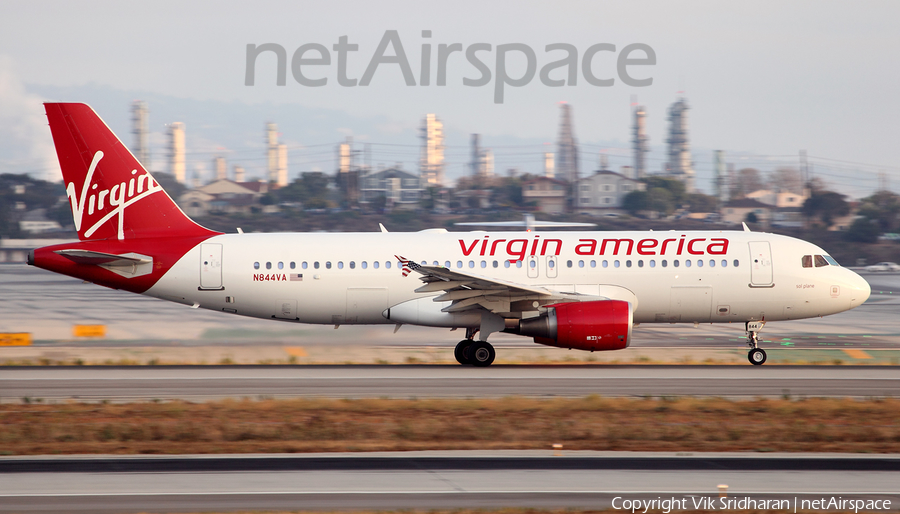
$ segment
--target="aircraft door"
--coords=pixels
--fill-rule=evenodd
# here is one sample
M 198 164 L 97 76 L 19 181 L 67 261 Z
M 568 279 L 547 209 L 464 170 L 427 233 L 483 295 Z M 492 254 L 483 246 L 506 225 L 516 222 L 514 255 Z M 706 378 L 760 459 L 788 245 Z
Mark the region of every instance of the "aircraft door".
M 222 245 L 213 243 L 201 243 L 200 268 L 200 284 L 199 289 L 208 290 L 220 290 L 224 289 L 222 282 Z
M 548 278 L 556 278 L 558 273 L 557 269 L 558 261 L 557 256 L 547 256 L 546 259 L 546 274 Z
M 526 261 L 527 269 L 527 274 L 528 278 L 537 278 L 539 271 L 539 262 L 536 256 L 529 256 Z
M 750 287 L 770 287 L 774 285 L 773 280 L 773 271 L 771 249 L 769 242 L 762 241 L 758 242 L 749 242 L 751 275 Z

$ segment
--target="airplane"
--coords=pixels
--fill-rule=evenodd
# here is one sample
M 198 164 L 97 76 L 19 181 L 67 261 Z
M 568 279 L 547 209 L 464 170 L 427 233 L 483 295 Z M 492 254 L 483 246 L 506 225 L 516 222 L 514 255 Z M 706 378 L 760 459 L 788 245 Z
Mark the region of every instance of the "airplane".
M 415 325 L 465 330 L 465 336 L 453 352 L 460 365 L 489 366 L 497 354 L 487 338 L 498 331 L 530 337 L 538 344 L 593 352 L 624 349 L 632 342 L 632 328 L 641 323 L 741 323 L 747 335 L 748 361 L 761 366 L 768 358 L 757 337 L 767 322 L 825 316 L 855 308 L 869 298 L 870 284 L 812 243 L 781 235 L 748 231 L 689 231 L 453 232 L 435 228 L 413 233 L 376 232 L 366 233 L 242 233 L 220 233 L 201 226 L 188 218 L 89 105 L 74 103 L 46 103 L 46 111 L 79 241 L 34 249 L 27 256 L 30 265 L 98 284 L 199 308 L 285 322 L 339 325 L 368 324 Z

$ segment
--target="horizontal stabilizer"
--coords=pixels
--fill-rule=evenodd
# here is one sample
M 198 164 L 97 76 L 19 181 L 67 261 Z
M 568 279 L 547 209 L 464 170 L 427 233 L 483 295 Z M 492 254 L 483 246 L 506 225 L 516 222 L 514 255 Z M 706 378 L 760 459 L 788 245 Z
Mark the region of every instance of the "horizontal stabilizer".
M 84 264 L 120 266 L 150 263 L 152 261 L 146 258 L 118 255 L 94 251 L 75 249 L 63 249 L 54 252 L 80 264 Z

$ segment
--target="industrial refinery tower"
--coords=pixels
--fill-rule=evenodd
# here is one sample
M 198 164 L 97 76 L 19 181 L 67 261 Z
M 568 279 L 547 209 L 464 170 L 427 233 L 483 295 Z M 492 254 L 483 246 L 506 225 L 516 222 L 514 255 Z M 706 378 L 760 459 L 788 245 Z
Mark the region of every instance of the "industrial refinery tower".
M 146 169 L 150 167 L 149 159 L 150 155 L 149 148 L 149 121 L 147 104 L 142 101 L 138 100 L 133 102 L 132 107 L 132 132 L 134 139 L 133 154 Z
M 560 105 L 562 109 L 559 136 L 557 143 L 556 167 L 555 172 L 556 177 L 567 181 L 574 184 L 579 179 L 579 159 L 577 141 L 574 135 L 572 124 L 572 116 L 569 104 L 564 103 Z
M 649 138 L 646 133 L 646 111 L 644 106 L 636 105 L 634 111 L 633 139 L 632 140 L 633 146 L 634 168 L 634 177 L 629 177 L 638 180 L 643 179 L 646 174 L 646 155 L 649 151 L 648 145 L 649 143 Z
M 182 184 L 186 184 L 185 151 L 185 125 L 181 122 L 173 122 L 169 127 L 169 168 L 176 181 Z
M 480 134 L 471 134 L 471 157 L 469 165 L 471 175 L 483 179 L 490 179 L 494 173 L 494 159 L 492 150 L 488 149 L 482 149 L 480 145 Z
M 276 184 L 280 187 L 288 186 L 287 146 L 283 144 L 279 144 L 277 126 L 275 123 L 267 123 L 266 128 L 267 160 L 267 178 L 269 183 Z
M 426 187 L 443 185 L 444 177 L 444 146 L 443 125 L 434 114 L 426 114 L 420 134 L 423 141 L 420 162 L 420 174 L 422 186 Z
M 693 193 L 695 176 L 689 145 L 687 111 L 689 106 L 682 97 L 669 108 L 669 119 L 670 125 L 669 136 L 666 141 L 668 145 L 668 160 L 666 164 L 666 174 L 682 181 L 685 185 L 686 192 Z

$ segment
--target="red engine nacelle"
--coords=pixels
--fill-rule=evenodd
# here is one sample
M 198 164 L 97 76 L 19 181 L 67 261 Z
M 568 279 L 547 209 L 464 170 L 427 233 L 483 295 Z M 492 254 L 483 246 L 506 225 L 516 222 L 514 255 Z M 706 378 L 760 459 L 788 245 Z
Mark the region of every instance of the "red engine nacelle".
M 617 350 L 627 347 L 630 343 L 633 320 L 632 308 L 629 302 L 617 300 L 602 300 L 604 301 L 573 302 L 548 305 L 548 313 L 539 317 L 520 321 L 519 334 L 534 336 L 535 342 L 551 346 L 591 351 Z

